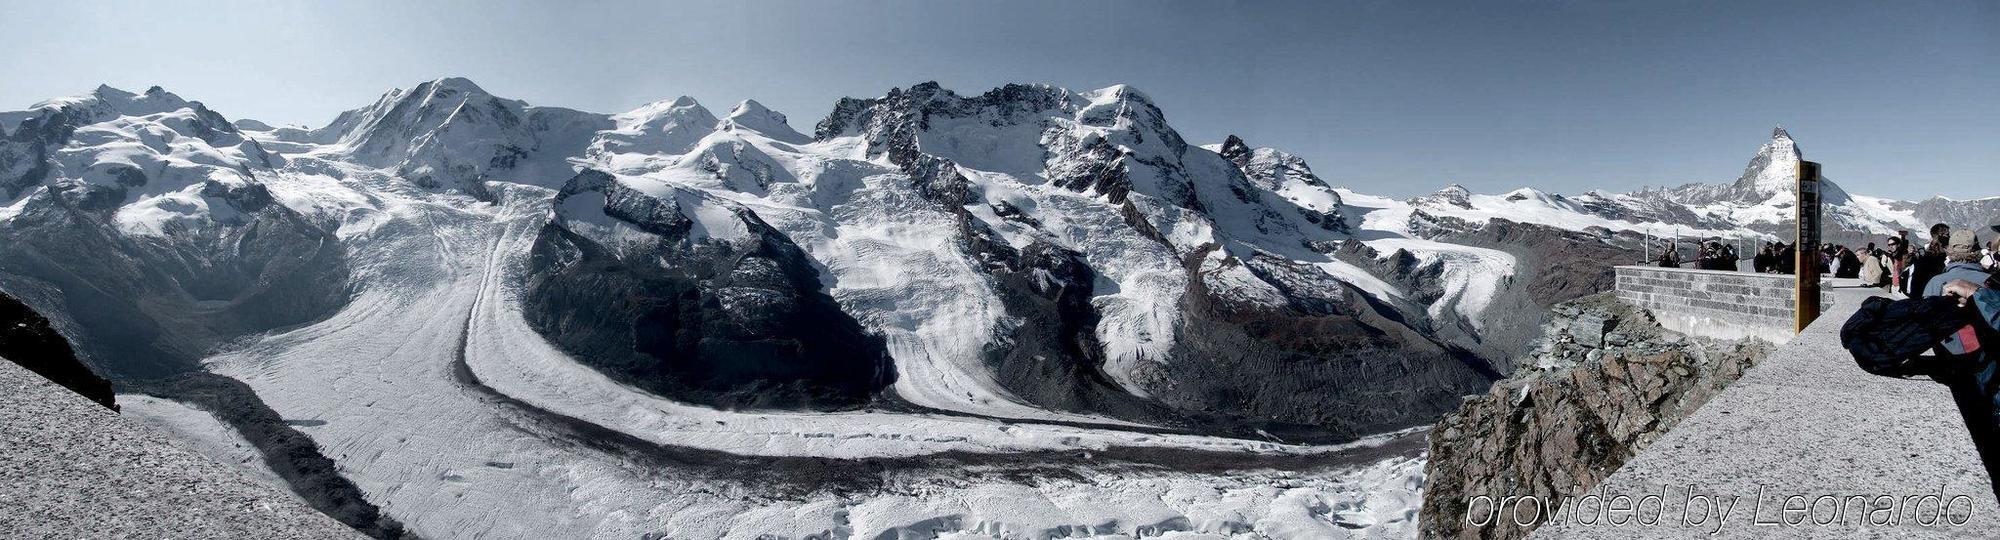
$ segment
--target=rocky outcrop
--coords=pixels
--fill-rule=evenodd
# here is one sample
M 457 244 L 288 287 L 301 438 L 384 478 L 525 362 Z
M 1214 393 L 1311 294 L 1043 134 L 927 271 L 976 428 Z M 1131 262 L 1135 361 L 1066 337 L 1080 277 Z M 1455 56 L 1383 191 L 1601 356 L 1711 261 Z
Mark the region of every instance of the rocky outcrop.
M 733 408 L 853 408 L 868 403 L 894 380 L 893 366 L 880 336 L 867 332 L 828 297 L 813 263 L 792 241 L 747 210 L 674 188 L 651 194 L 626 186 L 608 174 L 588 169 L 568 182 L 556 197 L 554 219 L 542 231 L 531 252 L 525 304 L 529 323 L 580 361 L 615 378 L 659 394 L 693 402 Z
M 1291 154 L 1271 148 L 1252 149 L 1239 137 L 1230 134 L 1217 149 L 1221 156 L 1237 166 L 1251 182 L 1264 190 L 1275 194 L 1296 207 L 1301 216 L 1314 225 L 1326 230 L 1347 232 L 1350 228 L 1340 210 L 1341 199 L 1324 180 L 1315 174 L 1303 159 Z
M 49 321 L 12 297 L 0 293 L 0 356 L 108 408 L 117 409 L 111 383 L 95 374 L 74 352 L 65 338 L 59 334 Z
M 1539 346 L 1514 375 L 1493 385 L 1487 393 L 1467 398 L 1458 411 L 1442 417 L 1432 430 L 1421 534 L 1425 538 L 1509 539 L 1525 537 L 1533 529 L 1513 526 L 1504 520 L 1482 527 L 1472 526 L 1465 517 L 1472 497 L 1533 496 L 1545 498 L 1584 493 L 1724 388 L 1770 351 L 1770 345 L 1760 341 L 1723 342 L 1684 336 L 1664 330 L 1646 312 L 1619 303 L 1610 294 L 1599 294 L 1556 306 Z
M 1495 300 L 1496 305 L 1510 306 L 1509 316 L 1485 319 L 1476 344 L 1467 344 L 1486 356 L 1497 359 L 1494 367 L 1504 375 L 1512 374 L 1523 351 L 1530 350 L 1541 335 L 1543 323 L 1549 319 L 1552 307 L 1581 297 L 1613 290 L 1616 280 L 1611 265 L 1618 261 L 1635 261 L 1642 257 L 1635 239 L 1600 229 L 1583 232 L 1537 224 L 1494 219 L 1476 228 L 1438 234 L 1436 240 L 1503 251 L 1516 258 L 1516 273 L 1512 285 Z
M 1185 321 L 1169 362 L 1162 363 L 1154 397 L 1181 410 L 1221 413 L 1254 423 L 1257 429 L 1291 442 L 1337 440 L 1421 422 L 1451 408 L 1456 397 L 1483 388 L 1499 374 L 1475 354 L 1425 334 L 1399 312 L 1346 283 L 1326 278 L 1307 266 L 1273 257 L 1254 257 L 1247 262 L 1213 258 L 1190 268 L 1192 284 L 1182 299 Z M 1266 286 L 1243 287 L 1232 274 L 1240 268 Z

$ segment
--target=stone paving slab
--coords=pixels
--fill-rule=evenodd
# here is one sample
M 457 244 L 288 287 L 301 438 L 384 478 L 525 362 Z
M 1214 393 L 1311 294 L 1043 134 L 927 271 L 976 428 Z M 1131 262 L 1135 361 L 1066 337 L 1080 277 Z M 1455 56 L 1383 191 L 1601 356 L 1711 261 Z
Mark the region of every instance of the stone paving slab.
M 1663 504 L 1632 515 L 1661 517 L 1656 525 L 1612 524 L 1605 513 L 1586 502 L 1583 520 L 1562 517 L 1537 529 L 1533 538 L 1838 538 L 2000 538 L 2000 506 L 1948 390 L 1935 382 L 1878 377 L 1859 370 L 1838 342 L 1838 329 L 1866 297 L 1880 289 L 1830 288 L 1836 302 L 1819 320 L 1614 473 L 1594 492 L 1638 498 L 1665 493 Z M 1703 496 L 1738 501 L 1728 519 L 1712 519 L 1689 509 L 1689 486 L 1693 486 L 1695 508 L 1703 507 Z M 1958 518 L 1930 525 L 1920 523 L 1936 513 L 1923 496 L 1939 494 Z M 1784 523 L 1783 508 L 1791 495 L 1804 495 L 1805 519 L 1796 525 Z M 1875 510 L 1868 504 L 1893 504 L 1900 513 L 1891 524 L 1892 512 Z
M 167 436 L 123 418 L 8 361 L 0 360 L 0 538 L 201 538 L 340 539 L 366 538 L 353 530 L 283 492 L 202 455 Z

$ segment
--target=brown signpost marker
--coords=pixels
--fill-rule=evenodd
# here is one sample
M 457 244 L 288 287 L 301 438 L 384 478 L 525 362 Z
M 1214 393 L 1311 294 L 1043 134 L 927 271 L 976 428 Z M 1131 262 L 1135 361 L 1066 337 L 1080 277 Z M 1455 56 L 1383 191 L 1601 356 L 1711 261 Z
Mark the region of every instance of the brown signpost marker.
M 1797 168 L 1796 207 L 1795 264 L 1797 284 L 1795 298 L 1795 331 L 1802 331 L 1819 316 L 1821 307 L 1820 275 L 1819 271 L 1821 232 L 1820 164 L 1801 159 Z

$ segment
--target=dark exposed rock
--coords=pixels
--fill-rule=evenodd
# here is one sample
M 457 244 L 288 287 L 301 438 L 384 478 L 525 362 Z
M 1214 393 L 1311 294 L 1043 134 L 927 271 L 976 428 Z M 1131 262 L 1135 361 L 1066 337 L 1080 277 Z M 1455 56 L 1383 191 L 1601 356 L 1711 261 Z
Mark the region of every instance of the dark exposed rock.
M 78 358 L 66 339 L 57 331 L 49 321 L 12 297 L 0 293 L 0 356 L 106 407 L 117 410 L 112 384 L 96 375 L 84 361 Z
M 1464 350 L 1437 341 L 1410 326 L 1394 308 L 1375 304 L 1369 295 L 1313 269 L 1274 257 L 1254 257 L 1248 264 L 1225 258 L 1221 266 L 1244 264 L 1254 276 L 1282 291 L 1289 301 L 1278 305 L 1246 299 L 1205 278 L 1203 273 L 1225 271 L 1226 267 L 1191 268 L 1192 282 L 1182 301 L 1182 332 L 1149 393 L 1176 409 L 1222 414 L 1263 424 L 1257 427 L 1287 440 L 1333 440 L 1425 422 L 1456 405 L 1459 396 L 1480 390 L 1497 377 L 1484 360 Z
M 748 233 L 739 238 L 700 237 L 693 229 L 691 194 L 674 193 L 664 197 L 635 192 L 601 172 L 585 171 L 567 183 L 555 202 L 560 209 L 573 198 L 602 197 L 603 204 L 576 206 L 575 212 L 596 211 L 649 234 L 630 238 L 597 236 L 564 210 L 540 232 L 531 253 L 525 305 L 529 323 L 580 361 L 625 382 L 665 396 L 724 407 L 840 409 L 864 406 L 895 379 L 882 337 L 867 332 L 826 294 L 812 260 L 787 238 L 747 210 L 710 208 L 706 211 L 730 211 Z
M 1486 393 L 1468 397 L 1458 410 L 1441 418 L 1432 430 L 1420 533 L 1423 538 L 1520 539 L 1532 531 L 1502 519 L 1483 527 L 1473 526 L 1465 517 L 1472 497 L 1533 496 L 1546 500 L 1584 493 L 1736 379 L 1770 351 L 1770 345 L 1759 341 L 1724 342 L 1683 336 L 1664 330 L 1644 311 L 1624 305 L 1608 294 L 1599 294 L 1556 306 L 1542 341 L 1514 375 L 1493 385 Z

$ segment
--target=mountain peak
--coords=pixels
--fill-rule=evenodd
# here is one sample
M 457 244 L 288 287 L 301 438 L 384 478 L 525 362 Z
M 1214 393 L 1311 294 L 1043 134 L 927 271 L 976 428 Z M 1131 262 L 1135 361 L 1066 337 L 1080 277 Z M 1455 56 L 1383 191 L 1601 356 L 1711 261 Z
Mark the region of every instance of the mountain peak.
M 476 94 L 488 94 L 485 90 L 474 82 L 464 77 L 444 77 L 426 83 L 434 89 L 451 90 Z
M 668 99 L 664 99 L 648 103 L 626 112 L 617 114 L 616 118 L 637 120 L 641 121 L 660 118 L 666 116 L 683 116 L 695 118 L 705 117 L 711 119 L 707 123 L 712 123 L 713 114 L 692 97 L 683 95 Z
M 1217 151 L 1224 158 L 1234 163 L 1240 168 L 1246 166 L 1252 156 L 1252 151 L 1240 137 L 1232 134 L 1227 136 Z
M 137 94 L 102 83 L 87 96 L 51 100 L 37 107 L 45 106 L 84 103 L 93 100 L 111 114 L 141 116 L 177 110 L 192 105 L 188 101 L 158 86 L 150 86 L 144 94 Z
M 1746 202 L 1762 201 L 1776 194 L 1790 191 L 1795 183 L 1801 154 L 1796 143 L 1783 127 L 1773 128 L 1772 138 L 1761 146 L 1758 152 L 1732 187 L 1736 199 Z
M 731 110 L 727 117 L 733 118 L 743 116 L 757 115 L 759 116 L 777 114 L 762 104 L 753 99 L 747 99 L 740 102 L 734 107 Z
M 786 116 L 770 109 L 755 100 L 747 99 L 733 107 L 723 122 L 727 126 L 741 127 L 764 135 L 773 139 L 797 144 L 807 142 L 810 138 L 790 127 Z
M 105 84 L 101 84 L 93 90 L 91 94 L 102 98 L 115 97 L 127 98 L 135 96 L 136 94 Z
M 1098 92 L 1105 96 L 1112 97 L 1121 100 L 1131 100 L 1151 104 L 1152 102 L 1149 96 L 1142 91 L 1128 84 L 1120 83 L 1099 90 Z
M 1225 139 L 1221 146 L 1222 149 L 1226 150 L 1233 148 L 1248 149 L 1247 144 L 1238 136 L 1234 134 L 1229 134 Z

